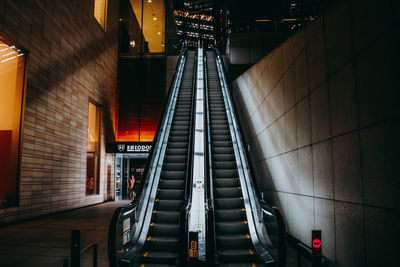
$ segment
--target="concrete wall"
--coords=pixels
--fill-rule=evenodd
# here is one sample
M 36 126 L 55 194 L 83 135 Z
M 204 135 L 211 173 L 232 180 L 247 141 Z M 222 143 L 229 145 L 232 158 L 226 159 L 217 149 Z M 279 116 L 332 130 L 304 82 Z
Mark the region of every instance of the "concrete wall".
M 243 65 L 254 64 L 260 60 L 268 53 L 273 49 L 285 39 L 286 39 L 289 33 L 279 32 L 235 32 L 230 35 L 229 44 L 227 53 L 229 56 L 229 63 L 235 65 L 239 64 Z
M 323 254 L 331 260 L 333 266 L 398 266 L 395 257 L 399 249 L 400 223 L 400 176 L 398 172 L 400 143 L 399 74 L 398 70 L 399 54 L 398 27 L 394 19 L 399 6 L 398 1 L 365 1 L 348 0 L 336 2 L 313 24 L 293 36 L 234 81 L 233 95 L 258 185 L 263 190 L 268 201 L 282 210 L 286 220 L 288 233 L 310 246 L 312 229 L 322 229 Z
M 105 33 L 93 16 L 94 0 L 57 1 L 31 0 L 8 1 L 0 0 L 0 31 L 29 51 L 28 60 L 25 115 L 20 169 L 19 192 L 19 206 L 10 208 L 0 209 L 0 224 L 7 223 L 54 212 L 102 202 L 113 194 L 112 185 L 114 162 L 113 155 L 105 155 L 105 142 L 114 140 L 117 64 L 118 0 L 108 0 L 107 30 Z M 85 196 L 86 172 L 86 147 L 89 97 L 102 106 L 101 153 L 101 162 L 100 195 Z

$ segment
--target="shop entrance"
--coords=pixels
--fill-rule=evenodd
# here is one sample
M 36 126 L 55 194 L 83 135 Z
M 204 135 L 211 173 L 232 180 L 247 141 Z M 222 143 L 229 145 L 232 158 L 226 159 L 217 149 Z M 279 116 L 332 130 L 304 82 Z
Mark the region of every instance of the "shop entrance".
M 121 154 L 117 153 L 115 163 L 115 201 L 126 200 L 132 199 L 136 194 L 137 191 L 139 190 L 142 183 L 142 178 L 148 154 Z M 130 193 L 130 188 L 131 190 L 133 185 L 133 192 Z M 132 182 L 131 178 L 134 178 L 134 183 Z

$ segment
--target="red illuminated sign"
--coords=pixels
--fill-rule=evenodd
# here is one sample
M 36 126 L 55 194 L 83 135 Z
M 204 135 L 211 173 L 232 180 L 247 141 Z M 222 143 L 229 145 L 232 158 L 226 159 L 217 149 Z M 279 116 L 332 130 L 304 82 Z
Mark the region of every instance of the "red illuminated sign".
M 313 240 L 312 244 L 314 248 L 319 249 L 320 248 L 322 244 L 320 239 L 317 238 Z

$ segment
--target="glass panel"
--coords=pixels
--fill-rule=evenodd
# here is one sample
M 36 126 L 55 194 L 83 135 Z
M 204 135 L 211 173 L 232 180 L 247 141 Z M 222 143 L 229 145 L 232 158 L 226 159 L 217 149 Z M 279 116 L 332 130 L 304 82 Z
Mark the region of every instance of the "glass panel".
M 88 130 L 87 141 L 87 173 L 86 190 L 86 194 L 99 194 L 99 153 L 100 141 L 99 143 L 100 135 L 100 107 L 94 104 L 89 102 Z
M 107 0 L 95 0 L 94 11 L 94 16 L 103 29 L 106 30 L 106 26 L 107 10 Z
M 20 129 L 23 98 L 23 92 L 25 65 L 25 54 L 0 35 L 0 206 L 15 203 L 17 202 L 17 180 L 20 138 Z
M 141 38 L 140 42 L 143 43 L 143 53 L 160 53 L 164 52 L 165 28 L 165 7 L 164 0 L 130 0 L 131 5 L 133 9 L 135 16 L 139 24 L 143 30 L 143 38 Z M 131 40 L 135 40 L 135 46 L 137 42 L 135 39 L 135 36 L 131 36 Z

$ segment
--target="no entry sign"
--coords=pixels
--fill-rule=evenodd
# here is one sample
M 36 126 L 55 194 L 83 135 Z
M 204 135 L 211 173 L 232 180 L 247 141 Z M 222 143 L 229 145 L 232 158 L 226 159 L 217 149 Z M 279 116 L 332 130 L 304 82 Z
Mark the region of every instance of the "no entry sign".
M 312 245 L 311 243 L 312 251 L 312 259 L 313 267 L 317 267 L 321 266 L 322 254 L 322 248 L 321 231 L 319 230 L 312 230 Z

